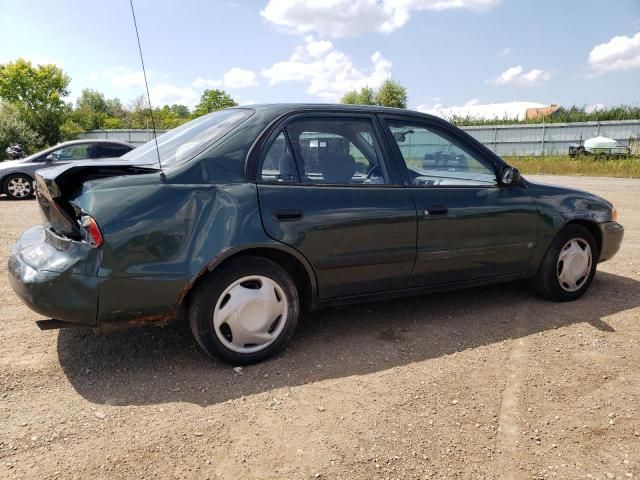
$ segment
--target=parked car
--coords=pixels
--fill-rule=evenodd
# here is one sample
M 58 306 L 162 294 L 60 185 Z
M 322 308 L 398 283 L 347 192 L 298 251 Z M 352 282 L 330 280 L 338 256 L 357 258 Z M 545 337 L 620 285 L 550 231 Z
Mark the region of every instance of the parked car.
M 134 145 L 120 141 L 110 140 L 76 140 L 62 143 L 27 157 L 17 160 L 8 160 L 0 163 L 0 182 L 1 192 L 13 200 L 28 199 L 34 195 L 33 183 L 35 178 L 35 172 L 39 169 L 81 160 L 119 157 L 133 149 Z
M 13 289 L 31 309 L 53 320 L 37 321 L 40 328 L 95 327 L 101 329 L 158 324 L 185 317 L 205 353 L 236 365 L 264 360 L 287 344 L 302 311 L 321 307 L 528 278 L 538 293 L 554 301 L 576 300 L 586 292 L 596 272 L 596 264 L 615 256 L 624 235 L 614 207 L 606 200 L 586 192 L 531 182 L 469 135 L 441 119 L 412 111 L 375 107 L 336 105 L 268 105 L 223 110 L 201 117 L 171 131 L 149 143 L 123 156 L 120 162 L 74 163 L 37 172 L 38 199 L 48 223 L 27 230 L 13 248 L 8 271 Z M 424 168 L 424 161 L 431 152 L 444 152 L 459 157 L 455 169 Z

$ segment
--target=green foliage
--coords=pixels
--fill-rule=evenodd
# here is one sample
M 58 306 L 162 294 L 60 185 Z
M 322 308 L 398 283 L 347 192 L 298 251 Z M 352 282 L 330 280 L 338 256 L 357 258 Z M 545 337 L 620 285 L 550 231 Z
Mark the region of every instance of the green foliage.
M 453 116 L 446 119 L 455 125 L 464 126 L 482 126 L 516 124 L 564 123 L 598 121 L 607 121 L 640 119 L 640 105 L 623 105 L 597 109 L 587 112 L 586 107 L 573 106 L 566 108 L 561 108 L 553 114 L 528 120 L 522 120 L 507 117 L 492 119 L 479 119 L 466 116 Z
M 106 99 L 107 113 L 107 118 L 118 119 L 124 125 L 126 118 L 128 112 L 125 109 L 122 105 L 121 101 L 117 97 L 112 99 Z M 109 128 L 108 126 L 104 128 Z
M 36 132 L 20 118 L 19 108 L 11 103 L 5 102 L 0 102 L 0 159 L 5 159 L 5 149 L 13 143 L 19 143 L 28 151 L 31 146 L 42 144 L 42 140 Z
M 506 157 L 505 160 L 510 164 L 517 167 L 524 174 L 572 175 L 577 176 L 599 176 L 633 178 L 640 178 L 640 158 L 631 157 L 602 160 L 591 157 L 581 157 L 574 159 L 568 156 L 534 156 L 530 157 Z
M 60 127 L 60 131 L 61 135 L 64 140 L 72 140 L 77 138 L 79 134 L 85 131 L 86 129 L 85 127 L 73 118 L 69 117 L 64 122 Z
M 76 109 L 84 109 L 96 113 L 108 114 L 109 109 L 103 93 L 90 89 L 84 89 L 76 102 Z
M 364 86 L 358 91 L 354 90 L 346 93 L 341 99 L 341 103 L 345 104 L 366 105 L 376 105 L 375 100 L 376 93 L 372 88 Z
M 407 92 L 405 87 L 401 86 L 398 82 L 389 79 L 385 81 L 376 94 L 376 105 L 405 109 L 407 108 Z
M 84 128 L 85 130 L 102 128 L 105 121 L 108 117 L 109 109 L 107 103 L 103 94 L 97 91 L 89 89 L 84 89 L 76 102 L 76 108 L 70 115 L 73 121 Z
M 222 90 L 214 89 L 216 90 L 205 90 L 202 95 L 199 103 L 195 108 L 193 114 L 194 118 L 207 114 L 211 112 L 221 110 L 230 107 L 237 106 L 237 102 L 235 102 L 229 94 Z
M 189 118 L 191 114 L 188 107 L 184 105 L 174 104 L 169 107 L 169 108 L 172 114 L 178 118 L 185 119 Z
M 115 117 L 107 117 L 104 121 L 102 125 L 103 130 L 104 129 L 121 129 L 125 128 L 125 125 L 123 120 L 119 118 Z
M 59 67 L 52 64 L 33 66 L 30 62 L 23 59 L 19 59 L 15 61 L 0 65 L 0 98 L 6 101 L 14 103 L 19 110 L 21 119 L 33 130 L 39 135 L 45 144 L 54 144 L 61 139 L 60 127 L 69 108 L 62 99 L 69 94 L 68 87 L 70 79 Z
M 388 79 L 383 84 L 376 92 L 371 87 L 364 87 L 357 91 L 355 90 L 347 92 L 341 99 L 341 103 L 346 104 L 369 105 L 375 105 L 407 109 L 407 89 L 395 81 Z

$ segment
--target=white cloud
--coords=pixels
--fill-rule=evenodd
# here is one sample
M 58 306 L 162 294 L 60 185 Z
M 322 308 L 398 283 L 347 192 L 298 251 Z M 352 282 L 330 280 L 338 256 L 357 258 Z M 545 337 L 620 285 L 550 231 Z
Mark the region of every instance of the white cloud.
M 332 46 L 332 42 L 325 40 L 315 41 L 312 36 L 305 37 L 306 45 L 306 51 L 313 57 L 319 57 L 331 50 Z
M 222 81 L 218 80 L 214 80 L 206 79 L 200 77 L 195 80 L 191 83 L 194 87 L 202 89 L 207 88 L 217 88 L 222 86 Z
M 535 86 L 547 81 L 552 77 L 550 72 L 535 68 L 525 73 L 521 65 L 516 66 L 510 67 L 500 74 L 497 78 L 492 81 L 495 85 L 531 86 Z
M 322 0 L 270 0 L 260 14 L 268 21 L 289 31 L 296 33 L 315 33 L 335 37 L 351 36 L 370 31 L 391 32 L 401 27 L 409 20 L 411 10 L 426 10 L 439 11 L 451 9 L 465 9 L 482 10 L 491 8 L 499 4 L 501 0 Z
M 131 69 L 129 67 L 120 66 L 98 73 L 94 72 L 89 75 L 90 80 L 95 80 L 99 78 L 103 78 L 108 80 L 112 86 L 121 89 L 125 89 L 144 86 L 144 79 L 143 72 Z M 151 78 L 153 72 L 147 71 L 147 78 Z
M 230 88 L 243 88 L 258 85 L 256 74 L 254 71 L 237 68 L 233 68 L 226 72 L 223 77 L 223 83 L 225 87 Z
M 455 105 L 447 107 L 441 104 L 429 105 L 425 104 L 416 106 L 416 110 L 438 116 L 442 118 L 449 119 L 456 117 L 468 117 L 472 119 L 512 119 L 516 118 L 521 120 L 525 118 L 526 108 L 538 108 L 548 106 L 537 102 L 519 101 L 500 103 L 479 104 L 478 99 L 471 99 L 463 105 Z
M 239 88 L 244 88 L 258 85 L 257 76 L 254 71 L 235 67 L 224 73 L 223 80 L 198 78 L 192 82 L 192 86 L 202 89 L 207 88 L 217 88 L 222 87 L 234 89 Z
M 623 71 L 636 68 L 640 68 L 640 31 L 632 36 L 616 36 L 607 42 L 597 45 L 590 51 L 588 59 L 589 64 L 596 72 L 601 73 L 612 71 Z
M 344 53 L 334 49 L 331 42 L 317 42 L 310 36 L 306 36 L 305 45 L 297 47 L 291 57 L 287 60 L 275 63 L 260 73 L 270 80 L 270 86 L 287 81 L 308 81 L 307 94 L 333 101 L 338 100 L 345 92 L 366 86 L 377 88 L 387 79 L 391 76 L 391 62 L 385 59 L 380 52 L 375 52 L 370 58 L 372 65 L 368 74 L 355 67 L 349 57 Z
M 506 56 L 510 54 L 512 50 L 510 47 L 505 47 L 507 48 L 502 49 L 499 54 L 501 56 Z
M 181 87 L 166 83 L 150 86 L 150 93 L 152 104 L 155 106 L 159 106 L 167 104 L 183 104 L 189 106 L 195 105 L 199 100 L 200 96 L 199 92 L 190 87 Z

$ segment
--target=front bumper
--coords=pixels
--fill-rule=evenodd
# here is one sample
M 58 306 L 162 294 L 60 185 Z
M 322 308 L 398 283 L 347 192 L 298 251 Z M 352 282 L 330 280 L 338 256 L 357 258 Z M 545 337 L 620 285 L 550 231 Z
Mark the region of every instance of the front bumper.
M 90 245 L 64 238 L 41 226 L 37 226 L 26 231 L 14 246 L 8 262 L 9 281 L 14 291 L 29 308 L 43 316 L 90 327 L 97 326 L 98 290 L 97 268 L 99 257 L 99 251 Z
M 600 228 L 602 242 L 599 261 L 602 262 L 610 259 L 618 252 L 624 235 L 624 227 L 615 221 L 610 221 L 599 224 L 599 230 Z

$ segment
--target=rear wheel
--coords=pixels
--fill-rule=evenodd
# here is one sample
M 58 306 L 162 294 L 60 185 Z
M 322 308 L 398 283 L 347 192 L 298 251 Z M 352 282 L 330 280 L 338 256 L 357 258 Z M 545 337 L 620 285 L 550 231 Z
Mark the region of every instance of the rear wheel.
M 10 198 L 14 200 L 21 200 L 31 198 L 34 193 L 33 179 L 26 175 L 22 174 L 12 174 L 7 177 L 4 184 L 4 193 Z
M 538 271 L 532 282 L 533 289 L 544 297 L 556 301 L 570 301 L 581 297 L 589 287 L 595 275 L 598 256 L 599 254 L 594 237 L 588 229 L 579 225 L 567 225 L 554 239 L 541 263 Z
M 258 257 L 242 257 L 231 261 L 220 269 L 213 272 L 194 292 L 189 313 L 191 329 L 198 343 L 207 354 L 234 365 L 243 365 L 258 362 L 271 356 L 284 347 L 294 331 L 299 315 L 299 298 L 297 288 L 288 272 L 272 261 Z

